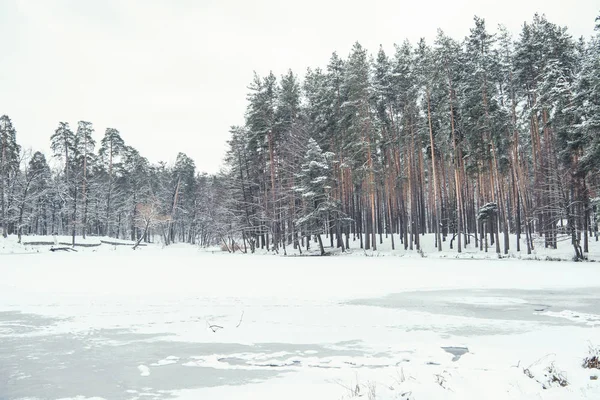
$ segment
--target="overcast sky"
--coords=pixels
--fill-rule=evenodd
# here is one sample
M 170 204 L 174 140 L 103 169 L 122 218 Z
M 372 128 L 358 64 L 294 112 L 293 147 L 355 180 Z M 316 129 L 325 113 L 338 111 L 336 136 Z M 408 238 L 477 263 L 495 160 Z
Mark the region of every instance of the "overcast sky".
M 193 157 L 199 170 L 215 173 L 220 166 L 230 125 L 243 123 L 247 89 L 254 70 L 263 75 L 272 70 L 278 77 L 290 68 L 302 74 L 308 66 L 325 66 L 333 50 L 345 57 L 356 40 L 374 53 L 381 43 L 391 54 L 394 43 L 400 43 L 406 38 L 415 43 L 421 36 L 431 41 L 439 27 L 454 38 L 467 36 L 474 14 L 484 18 L 491 30 L 501 22 L 517 35 L 523 22 L 531 20 L 535 12 L 545 13 L 552 22 L 568 26 L 575 37 L 592 35 L 595 17 L 600 11 L 598 0 L 498 0 L 408 1 L 395 0 L 343 1 L 307 0 L 290 2 L 273 0 L 0 0 L 0 114 L 9 114 L 16 128 L 18 142 L 23 146 L 49 153 L 49 138 L 60 121 L 68 121 L 74 129 L 78 120 L 92 121 L 96 130 L 95 137 L 98 142 L 107 127 L 118 128 L 124 139 L 152 161 L 173 161 L 180 150 Z

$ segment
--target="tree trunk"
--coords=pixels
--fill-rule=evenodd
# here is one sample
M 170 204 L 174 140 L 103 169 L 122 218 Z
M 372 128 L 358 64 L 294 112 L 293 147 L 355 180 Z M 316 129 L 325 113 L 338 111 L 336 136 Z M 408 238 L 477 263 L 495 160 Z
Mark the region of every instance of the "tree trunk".
M 322 241 L 321 234 L 316 234 L 315 237 L 316 235 L 318 242 L 321 255 L 320 253 L 320 255 L 323 256 L 326 254 L 324 249 Z
M 0 206 L 2 229 L 2 235 L 5 239 L 7 236 L 7 221 L 6 216 L 5 193 L 5 187 L 6 183 L 5 174 L 7 173 L 6 168 L 6 142 L 7 140 L 5 135 L 2 135 L 2 152 L 0 162 Z
M 434 188 L 433 192 L 434 198 L 434 216 L 435 232 L 438 251 L 442 251 L 442 245 L 440 231 L 440 219 L 439 221 L 440 214 L 438 198 L 438 190 L 436 168 L 436 164 L 435 149 L 433 131 L 431 117 L 430 95 L 428 87 L 427 92 L 428 120 L 429 124 L 429 131 L 431 151 L 432 163 L 433 186 Z

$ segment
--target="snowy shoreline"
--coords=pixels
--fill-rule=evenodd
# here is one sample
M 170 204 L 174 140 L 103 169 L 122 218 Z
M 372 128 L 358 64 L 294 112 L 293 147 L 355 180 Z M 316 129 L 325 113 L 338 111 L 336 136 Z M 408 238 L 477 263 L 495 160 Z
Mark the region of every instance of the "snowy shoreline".
M 507 254 L 497 254 L 491 247 L 486 253 L 473 245 L 464 246 L 461 253 L 449 248 L 448 241 L 443 242 L 443 251 L 438 251 L 434 244 L 434 234 L 429 234 L 421 237 L 421 250 L 404 250 L 403 245 L 397 241 L 396 249 L 392 251 L 390 238 L 384 238 L 383 242 L 378 244 L 378 250 L 369 250 L 359 249 L 359 239 L 350 241 L 351 247 L 344 252 L 340 249 L 325 247 L 328 256 L 357 257 L 385 257 L 389 256 L 410 259 L 417 258 L 475 260 L 507 260 L 556 261 L 573 261 L 573 250 L 566 236 L 560 238 L 557 249 L 544 248 L 542 237 L 537 241 L 536 246 L 531 254 L 527 254 L 524 243 L 521 243 L 521 251 L 515 251 L 516 243 L 511 242 L 511 248 Z M 23 236 L 21 245 L 18 241 L 17 236 L 13 235 L 6 239 L 0 238 L 0 254 L 14 254 L 37 253 L 47 251 L 54 245 L 53 236 Z M 77 235 L 75 245 L 79 251 L 95 251 L 116 250 L 118 246 L 122 250 L 131 250 L 135 243 L 134 241 L 107 237 L 99 237 L 89 236 L 85 239 Z M 281 249 L 277 252 L 258 249 L 252 254 L 248 248 L 247 255 L 269 255 L 288 257 L 320 256 L 317 246 L 313 244 L 309 250 L 303 249 L 301 252 L 291 246 L 287 247 L 285 252 Z M 229 253 L 218 247 L 200 247 L 182 243 L 165 246 L 160 243 L 143 243 L 139 246 L 167 251 L 171 249 L 184 248 L 194 249 L 201 253 Z M 600 262 L 600 242 L 591 239 L 587 262 Z M 58 236 L 57 240 L 60 246 L 72 246 L 72 236 Z M 242 248 L 232 254 L 243 254 Z

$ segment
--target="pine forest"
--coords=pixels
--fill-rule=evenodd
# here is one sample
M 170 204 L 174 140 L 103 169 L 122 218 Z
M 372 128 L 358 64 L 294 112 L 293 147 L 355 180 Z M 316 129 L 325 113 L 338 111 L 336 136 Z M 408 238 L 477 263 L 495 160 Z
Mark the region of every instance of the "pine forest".
M 399 42 L 391 55 L 382 49 L 364 49 L 357 41 L 348 55 L 334 54 L 319 67 L 262 76 L 255 74 L 248 87 L 245 124 L 230 128 L 227 152 L 220 173 L 211 175 L 197 171 L 193 159 L 180 152 L 174 164 L 151 163 L 127 142 L 126 133 L 113 128 L 97 133 L 92 122 L 58 122 L 54 132 L 48 132 L 51 154 L 24 149 L 18 143 L 18 123 L 5 114 L 0 119 L 0 223 L 3 235 L 37 235 L 104 236 L 140 241 L 182 242 L 223 246 L 226 250 L 251 253 L 260 248 L 283 254 L 291 247 L 303 252 L 310 246 L 325 255 L 325 248 L 376 250 L 384 239 L 391 240 L 392 248 L 419 251 L 423 234 L 434 234 L 437 249 L 463 251 L 467 245 L 503 255 L 510 250 L 530 253 L 536 245 L 555 249 L 559 240 L 570 240 L 575 258 L 585 259 L 590 240 L 597 240 L 600 215 L 600 17 L 589 21 L 596 26 L 594 38 L 573 38 L 566 27 L 558 26 L 537 14 L 514 36 L 501 26 L 494 30 L 476 16 L 466 38 L 449 38 L 440 29 L 434 42 Z

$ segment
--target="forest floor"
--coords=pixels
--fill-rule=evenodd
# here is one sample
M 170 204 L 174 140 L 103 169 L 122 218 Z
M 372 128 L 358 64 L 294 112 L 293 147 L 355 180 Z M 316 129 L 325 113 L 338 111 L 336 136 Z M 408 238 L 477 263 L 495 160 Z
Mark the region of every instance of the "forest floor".
M 583 361 L 600 347 L 600 264 L 521 260 L 516 257 L 499 259 L 456 259 L 448 252 L 445 260 L 426 252 L 426 257 L 366 257 L 355 249 L 349 257 L 281 257 L 202 251 L 190 246 L 132 248 L 106 245 L 67 253 L 5 243 L 0 244 L 6 254 L 0 255 L 0 399 L 262 399 L 478 399 L 600 399 L 600 370 L 582 368 Z

